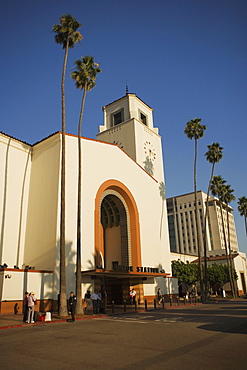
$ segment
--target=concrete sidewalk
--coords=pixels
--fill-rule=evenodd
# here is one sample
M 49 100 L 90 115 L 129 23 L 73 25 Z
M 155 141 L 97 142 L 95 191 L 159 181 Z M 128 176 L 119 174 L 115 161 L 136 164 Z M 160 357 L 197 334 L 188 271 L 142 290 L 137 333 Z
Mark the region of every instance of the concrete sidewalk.
M 186 307 L 191 306 L 199 305 L 202 303 L 193 303 L 181 301 L 179 305 L 173 302 L 172 307 L 169 302 L 165 302 L 164 305 L 161 304 L 154 307 L 154 304 L 149 303 L 146 308 L 144 304 L 139 304 L 135 309 L 135 306 L 126 305 L 126 306 L 122 305 L 108 306 L 104 313 L 97 314 L 93 314 L 91 310 L 89 314 L 84 314 L 79 317 L 75 315 L 76 320 L 82 320 L 96 318 L 108 315 L 117 314 L 121 314 L 135 312 L 143 312 L 147 309 L 148 311 L 155 310 L 169 309 Z M 32 324 L 30 324 L 23 322 L 23 314 L 4 314 L 0 315 L 0 330 L 3 329 L 22 327 L 47 324 L 61 322 L 65 322 L 72 317 L 69 316 L 65 318 L 60 318 L 57 312 L 51 312 L 51 321 L 38 321 Z

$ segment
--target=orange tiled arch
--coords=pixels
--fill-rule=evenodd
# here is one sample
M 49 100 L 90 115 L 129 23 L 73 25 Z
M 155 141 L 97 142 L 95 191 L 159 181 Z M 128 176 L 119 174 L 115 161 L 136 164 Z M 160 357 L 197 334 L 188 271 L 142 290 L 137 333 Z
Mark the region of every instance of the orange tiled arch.
M 94 217 L 95 231 L 95 256 L 98 256 L 103 249 L 103 245 L 104 241 L 103 236 L 103 229 L 100 220 L 100 202 L 103 192 L 107 190 L 114 190 L 120 194 L 124 199 L 127 205 L 129 211 L 130 219 L 131 246 L 132 259 L 132 263 L 133 267 L 141 266 L 141 259 L 140 236 L 140 232 L 139 215 L 137 207 L 135 200 L 133 196 L 127 187 L 122 183 L 116 180 L 112 179 L 104 182 L 99 188 L 96 195 L 95 202 L 95 213 Z

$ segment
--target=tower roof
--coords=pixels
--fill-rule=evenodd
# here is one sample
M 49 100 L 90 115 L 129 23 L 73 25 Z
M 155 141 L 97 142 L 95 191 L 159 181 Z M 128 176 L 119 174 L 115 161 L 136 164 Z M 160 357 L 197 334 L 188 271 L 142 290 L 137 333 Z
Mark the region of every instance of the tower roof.
M 115 103 L 125 98 L 127 97 L 125 96 L 132 96 L 136 97 L 139 101 L 146 105 L 149 109 L 153 110 L 153 108 L 152 108 L 141 99 L 134 93 L 125 93 L 127 94 L 122 97 L 110 103 L 105 106 L 102 107 L 102 111 L 105 107 L 111 106 L 110 105 Z

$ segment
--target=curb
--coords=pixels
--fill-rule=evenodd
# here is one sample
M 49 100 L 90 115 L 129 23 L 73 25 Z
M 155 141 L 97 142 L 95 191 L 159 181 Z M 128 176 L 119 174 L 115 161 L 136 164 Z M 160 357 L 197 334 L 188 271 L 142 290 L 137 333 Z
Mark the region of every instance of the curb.
M 48 321 L 36 321 L 38 322 L 28 324 L 28 323 L 19 324 L 3 326 L 0 327 L 0 330 L 7 329 L 23 327 L 29 327 L 34 326 L 47 324 L 58 323 L 67 322 L 67 318 L 65 319 L 60 319 Z M 109 316 L 110 315 L 93 315 L 95 316 L 90 316 L 86 317 L 76 318 L 75 321 L 85 320 Z
M 155 311 L 157 310 L 155 308 L 151 308 L 147 310 L 143 309 L 134 311 L 124 312 L 118 312 L 105 314 L 95 315 L 85 315 L 85 317 L 76 318 L 75 321 L 77 321 L 93 319 L 104 317 L 109 317 L 114 315 L 118 315 L 136 313 L 141 313 Z M 32 324 L 26 324 L 28 323 L 10 325 L 4 326 L 0 326 L 0 330 L 7 329 L 24 327 L 28 327 L 47 324 L 68 322 L 67 321 L 67 317 L 66 319 L 59 319 L 48 321 L 38 321 Z M 173 306 L 163 307 L 165 308 L 161 307 L 159 309 L 167 310 L 194 306 L 204 304 L 199 302 L 199 303 L 190 304 Z

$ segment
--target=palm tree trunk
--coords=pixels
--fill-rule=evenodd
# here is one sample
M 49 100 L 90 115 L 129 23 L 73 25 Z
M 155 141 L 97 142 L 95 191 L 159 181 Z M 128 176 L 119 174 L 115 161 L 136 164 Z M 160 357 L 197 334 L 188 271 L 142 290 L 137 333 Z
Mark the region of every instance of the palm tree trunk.
M 231 251 L 230 234 L 229 216 L 228 208 L 227 209 L 227 219 L 228 237 L 228 246 L 229 252 L 230 270 L 230 279 L 232 280 L 233 292 L 233 297 L 236 298 L 237 296 L 237 289 L 236 282 L 234 276 L 234 272 L 233 261 Z M 228 207 L 228 205 L 226 206 Z
M 59 311 L 59 316 L 67 316 L 68 312 L 67 308 L 66 289 L 66 276 L 65 253 L 65 160 L 66 150 L 65 139 L 66 141 L 65 134 L 66 129 L 65 108 L 65 95 L 64 91 L 65 77 L 67 63 L 68 51 L 68 46 L 69 40 L 68 38 L 65 51 L 63 67 L 62 76 L 61 90 L 62 96 L 62 147 L 61 170 L 61 203 L 60 208 L 61 206 L 60 217 L 60 288 Z
M 228 251 L 227 245 L 226 234 L 224 221 L 223 214 L 222 203 L 223 202 L 219 201 L 220 203 L 220 207 L 222 223 L 223 233 L 224 238 L 225 250 L 227 262 L 228 269 L 230 282 L 230 285 L 231 289 L 233 295 L 234 293 L 234 288 L 231 276 L 231 270 Z
M 208 205 L 210 189 L 214 172 L 215 162 L 213 162 L 210 179 L 208 187 L 206 202 L 206 208 L 204 224 L 204 234 L 203 238 L 204 254 L 204 285 L 205 290 L 204 292 L 206 301 L 208 298 L 208 282 L 207 263 L 207 239 L 206 237 L 207 233 L 207 229 L 209 214 L 209 209 Z
M 77 301 L 76 310 L 76 314 L 83 314 L 82 304 L 82 300 L 81 279 L 81 197 L 82 179 L 81 156 L 81 135 L 82 121 L 86 95 L 86 91 L 87 87 L 85 84 L 83 95 L 80 113 L 78 128 L 78 192 L 77 215 L 77 247 L 76 270 L 76 291 Z
M 197 156 L 197 139 L 195 139 L 195 149 L 194 168 L 194 184 L 195 204 L 195 214 L 196 228 L 197 238 L 198 258 L 199 270 L 200 284 L 201 298 L 204 303 L 205 298 L 204 295 L 203 276 L 202 272 L 201 255 L 201 246 L 199 232 L 198 212 L 197 197 L 197 176 L 196 172 Z

